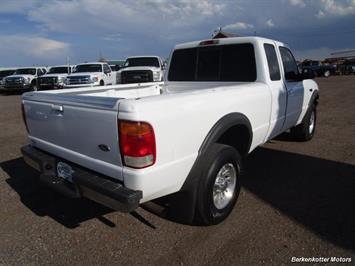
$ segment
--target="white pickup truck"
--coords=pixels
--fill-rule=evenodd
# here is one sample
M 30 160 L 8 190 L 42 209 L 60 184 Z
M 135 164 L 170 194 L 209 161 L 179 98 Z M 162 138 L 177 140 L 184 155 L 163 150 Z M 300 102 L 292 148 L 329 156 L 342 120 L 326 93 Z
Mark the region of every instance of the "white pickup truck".
M 64 86 L 67 76 L 72 72 L 73 66 L 67 65 L 61 65 L 59 66 L 54 66 L 50 67 L 48 72 L 44 75 L 38 78 L 37 80 L 38 90 L 60 89 L 62 89 Z
M 312 79 L 312 73 L 299 73 L 296 62 L 290 50 L 283 43 L 259 37 L 238 37 L 191 42 L 177 45 L 172 53 L 166 83 L 153 83 L 118 85 L 92 89 L 86 88 L 41 92 L 28 92 L 22 96 L 23 112 L 30 143 L 22 148 L 24 160 L 40 172 L 40 179 L 52 187 L 72 197 L 86 197 L 117 210 L 128 212 L 133 210 L 142 203 L 168 195 L 171 200 L 169 208 L 175 219 L 187 223 L 197 222 L 205 224 L 217 224 L 226 218 L 234 206 L 239 194 L 242 163 L 241 158 L 272 138 L 289 129 L 295 138 L 306 141 L 311 139 L 315 131 L 318 96 L 318 86 Z
M 163 65 L 161 58 L 157 56 L 134 56 L 126 59 L 123 68 L 117 72 L 117 84 L 139 83 L 150 82 L 158 82 L 163 81 L 164 74 Z
M 10 91 L 8 92 L 15 91 L 31 90 L 35 91 L 38 89 L 37 78 L 45 74 L 47 71 L 45 67 L 29 67 L 27 68 L 18 68 L 12 75 L 8 76 L 4 79 L 3 86 L 3 90 Z
M 68 75 L 65 81 L 64 88 L 74 88 L 81 87 L 96 86 L 113 85 L 116 81 L 116 77 L 113 73 L 110 67 L 107 63 L 99 62 L 93 62 L 89 63 L 85 63 L 76 65 L 73 70 L 71 74 Z

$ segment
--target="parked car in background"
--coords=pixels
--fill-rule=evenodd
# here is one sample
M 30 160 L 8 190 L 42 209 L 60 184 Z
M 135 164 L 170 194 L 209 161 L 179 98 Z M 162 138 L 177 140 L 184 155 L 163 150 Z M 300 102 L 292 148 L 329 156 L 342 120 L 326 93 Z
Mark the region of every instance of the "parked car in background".
M 94 91 L 90 88 L 27 93 L 22 96 L 23 114 L 30 143 L 22 148 L 25 162 L 41 173 L 39 179 L 52 188 L 72 197 L 86 197 L 120 211 L 131 212 L 142 203 L 165 196 L 170 196 L 168 211 L 178 220 L 187 223 L 195 221 L 201 224 L 217 224 L 224 220 L 231 212 L 237 200 L 242 182 L 242 158 L 264 143 L 290 128 L 292 137 L 300 141 L 309 141 L 314 135 L 317 120 L 318 86 L 312 79 L 313 73 L 300 73 L 291 51 L 284 43 L 257 37 L 237 37 L 190 42 L 175 46 L 169 65 L 165 83 L 128 84 L 98 88 Z
M 118 71 L 124 66 L 125 60 L 107 60 L 106 63 L 108 63 L 110 66 L 113 72 L 114 71 Z
M 63 89 L 62 88 L 64 87 L 67 76 L 72 72 L 73 66 L 65 65 L 62 65 L 58 66 L 54 66 L 50 67 L 48 72 L 45 75 L 41 76 L 37 79 L 38 81 L 38 90 Z
M 157 56 L 136 56 L 134 57 L 130 57 L 126 59 L 124 66 L 117 74 L 117 83 L 120 84 L 135 83 L 154 82 L 158 82 L 163 81 L 164 73 L 163 64 L 161 58 Z
M 68 75 L 64 86 L 66 88 L 82 87 L 93 86 L 98 86 L 111 85 L 115 84 L 115 76 L 112 72 L 111 68 L 107 63 L 99 62 L 93 62 L 89 63 L 85 63 L 81 64 L 75 66 L 71 74 Z
M 355 75 L 355 62 L 351 61 L 347 61 L 345 62 L 338 67 L 339 71 L 341 75 Z
M 17 70 L 15 69 L 1 69 L 0 72 L 0 88 L 3 87 L 4 81 L 6 77 L 11 75 Z
M 45 67 L 28 67 L 24 68 L 19 68 L 11 75 L 5 78 L 4 82 L 3 89 L 9 91 L 34 90 L 33 91 L 39 90 L 38 89 L 37 78 L 45 74 L 47 71 Z
M 312 70 L 315 76 L 322 77 L 328 77 L 335 74 L 336 69 L 333 65 L 329 65 L 323 64 L 319 61 L 313 60 L 304 60 L 300 65 L 301 69 L 307 68 Z

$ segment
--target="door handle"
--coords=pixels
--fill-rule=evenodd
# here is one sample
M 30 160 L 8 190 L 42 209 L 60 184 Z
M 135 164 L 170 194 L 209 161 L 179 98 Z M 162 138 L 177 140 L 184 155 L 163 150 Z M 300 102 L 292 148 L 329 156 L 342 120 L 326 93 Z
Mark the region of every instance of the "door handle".
M 51 108 L 53 111 L 62 112 L 64 111 L 64 109 L 62 105 L 52 105 Z

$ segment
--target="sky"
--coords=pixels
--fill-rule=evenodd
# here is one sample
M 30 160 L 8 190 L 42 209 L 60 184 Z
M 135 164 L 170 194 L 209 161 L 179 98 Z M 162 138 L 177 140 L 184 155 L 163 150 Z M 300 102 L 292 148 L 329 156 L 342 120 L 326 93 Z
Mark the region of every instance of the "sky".
M 95 61 L 101 56 L 107 59 L 124 59 L 129 56 L 138 55 L 158 55 L 164 58 L 168 57 L 175 44 L 190 41 L 210 38 L 213 32 L 220 27 L 225 31 L 244 36 L 254 35 L 276 39 L 289 45 L 298 60 L 307 58 L 318 59 L 329 57 L 331 52 L 355 48 L 355 0 L 176 0 L 172 1 L 156 0 L 40 0 L 1 0 L 0 7 L 0 67 L 66 64 L 68 58 L 72 64 L 88 61 Z

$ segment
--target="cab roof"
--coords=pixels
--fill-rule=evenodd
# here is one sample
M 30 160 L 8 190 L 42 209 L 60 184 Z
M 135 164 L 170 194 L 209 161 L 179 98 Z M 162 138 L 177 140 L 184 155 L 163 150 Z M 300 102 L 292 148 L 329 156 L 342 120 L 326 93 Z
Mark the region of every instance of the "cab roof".
M 208 41 L 212 42 L 211 45 L 235 44 L 240 43 L 256 43 L 260 42 L 265 43 L 275 43 L 279 46 L 285 46 L 287 47 L 284 43 L 274 40 L 262 37 L 254 36 L 247 36 L 245 37 L 230 37 L 226 38 L 208 39 L 190 42 L 183 43 L 175 45 L 175 49 L 180 49 L 197 47 L 201 46 L 202 41 L 203 42 L 208 42 Z

